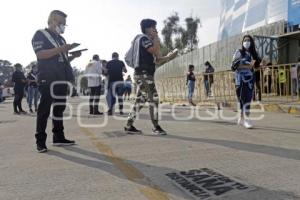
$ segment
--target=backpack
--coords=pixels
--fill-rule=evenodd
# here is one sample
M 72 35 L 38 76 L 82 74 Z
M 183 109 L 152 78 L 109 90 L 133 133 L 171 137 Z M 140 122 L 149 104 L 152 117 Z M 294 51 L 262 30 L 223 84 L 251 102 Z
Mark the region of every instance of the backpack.
M 236 59 L 232 62 L 231 69 L 232 71 L 236 71 L 240 63 L 240 58 Z M 242 55 L 242 51 L 243 50 L 239 49 L 240 54 Z
M 139 55 L 140 41 L 142 37 L 146 37 L 150 39 L 147 35 L 143 34 L 138 34 L 134 39 L 131 44 L 131 46 L 125 55 L 125 57 L 124 59 L 126 63 L 129 67 L 134 68 L 138 67 L 139 63 Z

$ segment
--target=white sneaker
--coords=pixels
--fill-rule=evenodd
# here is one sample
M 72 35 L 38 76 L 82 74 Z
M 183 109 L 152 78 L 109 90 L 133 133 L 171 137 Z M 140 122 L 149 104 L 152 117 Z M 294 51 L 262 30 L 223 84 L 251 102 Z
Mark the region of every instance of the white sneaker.
M 244 120 L 243 125 L 246 129 L 252 129 L 253 127 L 253 125 L 252 125 L 250 120 Z
M 240 117 L 239 119 L 238 117 L 237 125 L 242 125 L 244 123 L 244 119 Z

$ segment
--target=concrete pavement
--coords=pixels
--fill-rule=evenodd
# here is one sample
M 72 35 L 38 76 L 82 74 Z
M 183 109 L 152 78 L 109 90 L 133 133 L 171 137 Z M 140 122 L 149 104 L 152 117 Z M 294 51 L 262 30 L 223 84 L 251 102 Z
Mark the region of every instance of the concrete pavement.
M 178 173 L 191 170 L 207 168 L 255 189 L 246 192 L 238 191 L 219 197 L 219 199 L 227 199 L 238 200 L 242 199 L 257 200 L 265 199 L 276 200 L 300 199 L 300 116 L 294 116 L 282 113 L 264 113 L 265 117 L 261 120 L 255 122 L 255 129 L 247 130 L 236 125 L 235 121 L 220 119 L 200 120 L 196 118 L 196 112 L 191 113 L 188 107 L 179 107 L 174 110 L 174 115 L 182 120 L 175 120 L 170 106 L 165 106 L 162 114 L 161 126 L 168 131 L 168 136 L 154 136 L 151 132 L 151 125 L 148 115 L 148 110 L 144 109 L 135 125 L 144 131 L 143 135 L 128 135 L 124 133 L 123 128 L 127 116 L 120 116 L 118 120 L 113 117 L 107 117 L 108 123 L 105 127 L 91 127 L 105 122 L 105 117 L 89 117 L 87 107 L 82 107 L 82 113 L 77 113 L 77 109 L 83 101 L 78 98 L 74 98 L 70 100 L 73 109 L 72 118 L 65 122 L 66 134 L 68 138 L 76 140 L 77 145 L 70 147 L 52 147 L 51 142 L 51 120 L 48 126 L 48 144 L 49 152 L 45 154 L 36 154 L 34 135 L 35 115 L 17 116 L 12 114 L 12 106 L 10 101 L 0 105 L 0 200 L 40 200 L 67 199 L 82 200 L 117 199 L 140 200 L 174 199 L 179 200 L 192 198 L 189 192 L 178 187 L 165 175 L 172 172 Z M 214 110 L 201 107 L 198 111 L 198 115 L 205 117 L 212 117 Z M 232 110 L 225 110 L 223 115 L 232 116 L 237 115 Z M 185 120 L 190 115 L 191 119 Z M 77 123 L 82 122 L 85 126 Z

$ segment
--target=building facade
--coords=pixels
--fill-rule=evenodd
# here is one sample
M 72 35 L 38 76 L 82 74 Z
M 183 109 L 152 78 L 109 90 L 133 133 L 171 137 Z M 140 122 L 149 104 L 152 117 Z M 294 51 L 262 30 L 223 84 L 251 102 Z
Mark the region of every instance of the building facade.
M 156 84 L 159 95 L 162 100 L 180 101 L 186 99 L 187 94 L 186 83 L 186 74 L 189 63 L 195 65 L 195 72 L 197 79 L 195 93 L 195 98 L 202 102 L 208 101 L 204 93 L 203 78 L 202 74 L 205 69 L 204 64 L 207 60 L 213 65 L 217 73 L 214 74 L 215 79 L 214 88 L 214 101 L 219 102 L 235 101 L 235 88 L 231 71 L 232 58 L 235 51 L 242 47 L 242 39 L 245 34 L 249 34 L 253 36 L 259 56 L 274 65 L 284 65 L 295 64 L 300 57 L 300 0 L 222 0 L 222 12 L 220 16 L 220 22 L 219 41 L 213 43 L 180 56 L 158 68 L 155 74 Z
M 287 27 L 291 27 L 296 26 L 300 24 L 300 0 L 222 0 L 222 9 L 220 19 L 219 36 L 219 40 L 227 38 L 270 24 L 281 21 L 285 21 L 287 26 Z

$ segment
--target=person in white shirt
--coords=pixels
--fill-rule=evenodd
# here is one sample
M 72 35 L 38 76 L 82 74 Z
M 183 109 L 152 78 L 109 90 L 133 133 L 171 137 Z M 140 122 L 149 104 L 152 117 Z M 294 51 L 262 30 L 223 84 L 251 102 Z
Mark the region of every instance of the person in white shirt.
M 102 65 L 100 60 L 99 55 L 94 55 L 93 58 L 87 66 L 85 71 L 88 82 L 88 86 L 90 89 L 90 101 L 89 99 L 90 104 L 89 106 L 91 115 L 102 115 L 103 113 L 98 111 L 100 98 L 101 92 L 101 83 L 102 83 L 101 79 L 102 69 Z

